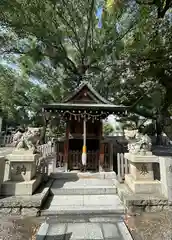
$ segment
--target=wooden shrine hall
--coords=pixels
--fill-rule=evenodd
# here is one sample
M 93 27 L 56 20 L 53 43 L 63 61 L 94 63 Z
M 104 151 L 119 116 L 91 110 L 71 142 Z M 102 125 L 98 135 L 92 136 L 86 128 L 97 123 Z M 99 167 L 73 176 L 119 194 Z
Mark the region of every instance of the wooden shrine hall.
M 64 99 L 62 103 L 58 103 L 48 104 L 43 106 L 43 111 L 45 115 L 49 115 L 53 116 L 58 114 L 66 123 L 66 128 L 65 137 L 60 139 L 57 143 L 56 150 L 56 168 L 63 167 L 65 171 L 79 170 L 98 171 L 113 171 L 113 151 L 111 142 L 105 140 L 102 133 L 103 127 L 103 120 L 107 118 L 111 114 L 121 115 L 123 116 L 127 114 L 127 107 L 115 105 L 108 101 L 104 98 L 88 83 L 84 81 L 75 92 L 65 99 Z

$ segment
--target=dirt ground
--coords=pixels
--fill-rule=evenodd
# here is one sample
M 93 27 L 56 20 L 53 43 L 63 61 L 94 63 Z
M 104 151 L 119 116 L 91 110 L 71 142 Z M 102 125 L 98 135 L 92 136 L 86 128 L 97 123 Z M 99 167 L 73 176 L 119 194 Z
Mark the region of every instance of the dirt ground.
M 15 215 L 11 216 L 0 215 L 0 240 L 34 240 L 37 238 L 35 237 L 40 225 L 43 220 L 39 218 L 30 218 L 18 216 Z
M 134 240 L 172 240 L 172 212 L 168 211 L 162 211 L 164 212 L 154 213 L 144 213 L 141 215 L 131 216 L 127 216 L 125 221 L 127 225 L 130 230 Z

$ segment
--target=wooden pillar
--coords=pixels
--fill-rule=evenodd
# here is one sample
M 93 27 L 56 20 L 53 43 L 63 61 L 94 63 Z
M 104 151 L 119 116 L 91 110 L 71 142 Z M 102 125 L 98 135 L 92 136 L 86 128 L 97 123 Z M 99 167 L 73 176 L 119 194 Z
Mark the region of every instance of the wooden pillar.
M 103 169 L 104 161 L 104 143 L 102 142 L 103 136 L 102 132 L 103 128 L 102 130 L 103 126 L 102 121 L 100 123 L 100 147 L 99 162 L 99 172 L 101 172 L 105 169 Z
M 83 124 L 83 142 L 82 157 L 82 165 L 85 167 L 86 166 L 87 158 L 86 143 L 86 120 L 84 117 Z
M 66 122 L 66 131 L 64 145 L 64 167 L 65 171 L 68 171 L 68 158 L 69 144 L 69 122 Z

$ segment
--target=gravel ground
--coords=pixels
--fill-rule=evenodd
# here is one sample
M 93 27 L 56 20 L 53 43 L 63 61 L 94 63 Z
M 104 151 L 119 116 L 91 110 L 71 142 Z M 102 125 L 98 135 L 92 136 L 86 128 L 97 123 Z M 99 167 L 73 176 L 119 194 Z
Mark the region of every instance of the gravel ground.
M 41 223 L 42 221 L 43 223 L 43 219 L 37 218 L 28 218 L 14 215 L 16 216 L 10 216 L 0 215 L 0 240 L 34 240 L 36 239 L 35 236 Z
M 142 215 L 132 216 L 127 216 L 126 219 L 126 223 L 131 232 L 134 239 L 135 240 L 172 240 L 172 212 L 168 211 L 162 211 L 164 212 L 154 213 L 143 213 Z
M 172 240 L 172 212 L 168 211 L 169 212 L 165 212 L 153 213 L 143 213 L 142 215 L 132 216 L 127 215 L 125 221 L 129 228 L 134 239 L 135 240 Z M 35 236 L 38 230 L 40 225 L 44 220 L 44 218 L 28 217 L 23 217 L 14 215 L 10 216 L 6 216 L 1 214 L 0 217 L 0 240 L 35 240 Z

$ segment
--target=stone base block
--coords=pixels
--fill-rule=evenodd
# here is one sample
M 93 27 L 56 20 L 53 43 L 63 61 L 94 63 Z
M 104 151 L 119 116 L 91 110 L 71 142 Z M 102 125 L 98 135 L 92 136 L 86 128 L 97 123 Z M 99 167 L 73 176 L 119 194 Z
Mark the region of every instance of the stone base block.
M 125 184 L 118 184 L 117 188 L 118 194 L 120 198 L 126 207 L 127 208 L 127 212 L 131 215 L 139 214 L 143 212 L 159 212 L 164 210 L 168 210 L 172 209 L 172 204 L 169 204 L 168 199 L 163 196 L 162 194 L 156 193 L 133 193 L 133 191 Z
M 161 184 L 160 182 L 156 180 L 150 181 L 151 180 L 139 181 L 135 181 L 132 175 L 130 174 L 126 175 L 125 176 L 125 182 L 134 193 L 160 193 L 161 191 Z
M 42 175 L 40 175 L 35 178 L 35 179 L 28 181 L 18 182 L 10 181 L 6 181 L 2 184 L 1 189 L 1 195 L 4 196 L 18 196 L 16 195 L 27 196 L 32 195 L 39 186 L 41 182 L 42 178 Z
M 36 165 L 39 160 L 40 156 L 39 154 L 34 154 L 29 150 L 16 150 L 11 153 L 12 154 L 7 155 L 7 158 L 10 162 L 10 180 L 13 181 L 29 181 L 33 179 L 35 177 L 36 173 Z

